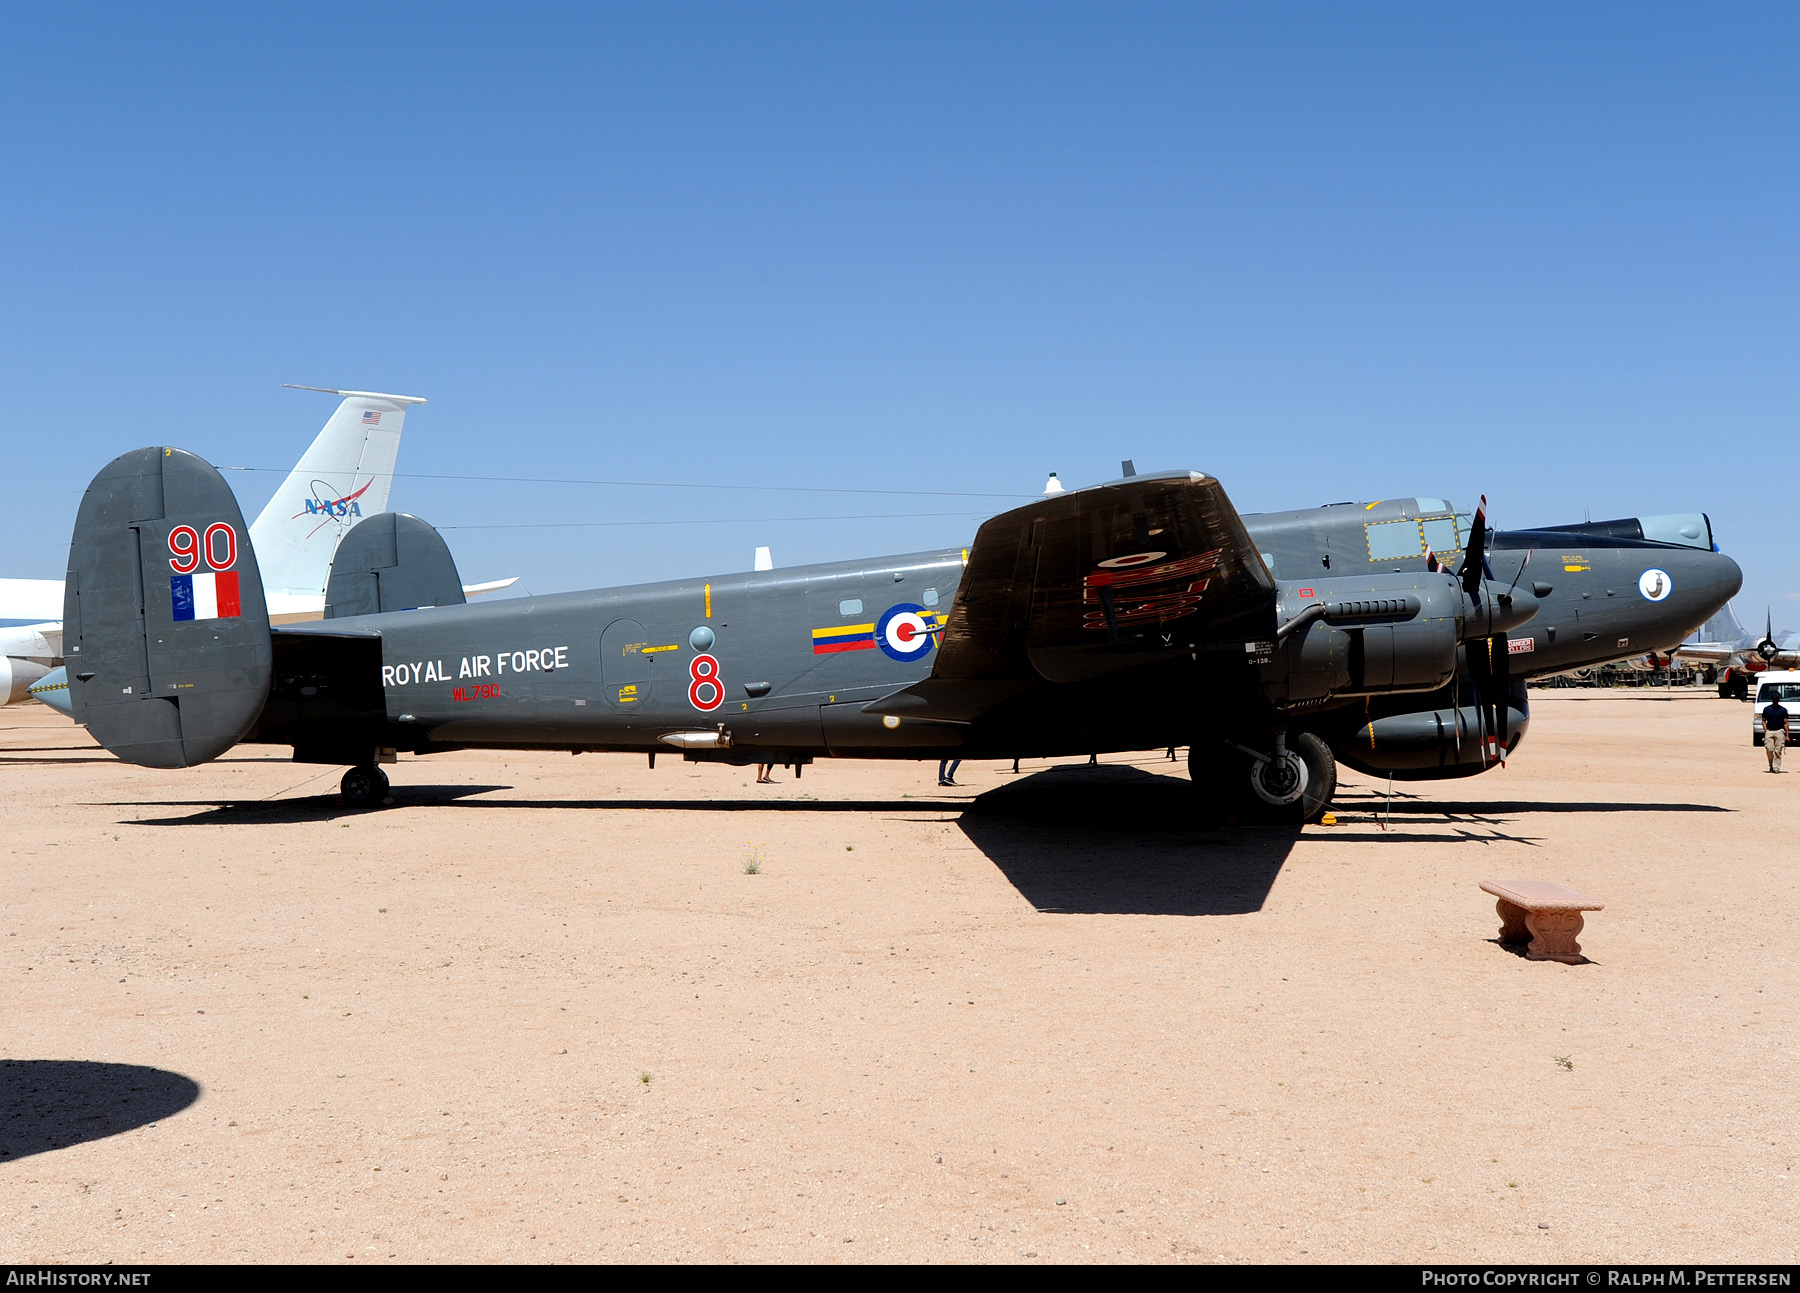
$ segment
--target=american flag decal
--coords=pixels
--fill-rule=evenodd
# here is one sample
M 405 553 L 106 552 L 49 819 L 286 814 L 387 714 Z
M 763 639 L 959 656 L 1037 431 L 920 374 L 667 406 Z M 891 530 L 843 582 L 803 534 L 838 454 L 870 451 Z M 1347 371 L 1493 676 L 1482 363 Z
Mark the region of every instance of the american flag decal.
M 362 416 L 362 422 L 366 425 L 379 425 L 381 418 L 380 411 L 365 411 Z

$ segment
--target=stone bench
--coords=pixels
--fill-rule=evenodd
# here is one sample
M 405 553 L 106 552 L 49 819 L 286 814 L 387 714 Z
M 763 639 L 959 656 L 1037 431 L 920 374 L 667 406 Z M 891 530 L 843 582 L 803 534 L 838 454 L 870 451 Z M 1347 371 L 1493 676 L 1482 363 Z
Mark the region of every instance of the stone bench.
M 1584 927 L 1583 912 L 1603 910 L 1602 901 L 1561 885 L 1543 881 L 1481 881 L 1479 887 L 1497 898 L 1497 912 L 1501 919 L 1500 942 L 1507 943 L 1530 941 L 1525 955 L 1532 960 L 1552 960 L 1577 965 L 1584 960 L 1576 938 Z

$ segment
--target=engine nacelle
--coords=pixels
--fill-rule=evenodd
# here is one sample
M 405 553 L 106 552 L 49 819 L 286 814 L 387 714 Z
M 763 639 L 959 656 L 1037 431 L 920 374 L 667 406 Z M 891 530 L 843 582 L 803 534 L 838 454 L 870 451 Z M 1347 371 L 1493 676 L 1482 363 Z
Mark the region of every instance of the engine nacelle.
M 1482 749 L 1482 716 L 1477 706 L 1445 704 L 1432 709 L 1384 716 L 1360 727 L 1336 752 L 1339 759 L 1360 771 L 1405 780 L 1438 779 L 1474 775 L 1493 765 L 1491 755 L 1484 757 Z M 1529 706 L 1523 682 L 1517 680 L 1508 687 L 1507 752 L 1515 750 L 1529 728 Z
M 1458 644 L 1504 631 L 1530 620 L 1538 606 L 1532 593 L 1483 583 L 1480 597 L 1470 599 L 1456 578 L 1444 572 L 1343 578 L 1288 584 L 1280 591 L 1277 610 L 1279 623 L 1271 691 L 1279 704 L 1336 696 L 1431 691 L 1444 687 L 1456 671 Z
M 51 671 L 50 667 L 30 660 L 7 656 L 0 656 L 0 699 L 0 704 L 10 705 L 25 702 L 29 697 L 29 688 Z

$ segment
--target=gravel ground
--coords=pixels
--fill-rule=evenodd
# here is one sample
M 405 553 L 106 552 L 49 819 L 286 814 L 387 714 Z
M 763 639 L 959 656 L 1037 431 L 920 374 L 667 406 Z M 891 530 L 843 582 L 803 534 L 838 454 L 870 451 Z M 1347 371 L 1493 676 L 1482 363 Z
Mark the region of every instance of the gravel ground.
M 1152 754 L 1072 766 L 964 764 L 962 789 L 939 791 L 931 764 L 822 764 L 759 788 L 748 771 L 618 756 L 473 753 L 401 762 L 390 809 L 345 814 L 329 771 L 244 749 L 205 769 L 161 773 L 118 764 L 52 711 L 24 706 L 0 714 L 7 900 L 0 935 L 7 1002 L 0 1042 L 0 1258 L 11 1261 L 1003 1260 L 1771 1262 L 1796 1253 L 1796 828 L 1800 778 L 1769 776 L 1748 741 L 1749 707 L 1694 693 L 1662 699 L 1566 691 L 1537 697 L 1532 735 L 1508 768 L 1469 781 L 1395 786 L 1347 776 L 1335 825 L 1296 833 L 1191 824 L 1183 769 Z M 1482 878 L 1558 880 L 1606 899 L 1581 938 L 1590 964 L 1532 963 L 1503 947 Z

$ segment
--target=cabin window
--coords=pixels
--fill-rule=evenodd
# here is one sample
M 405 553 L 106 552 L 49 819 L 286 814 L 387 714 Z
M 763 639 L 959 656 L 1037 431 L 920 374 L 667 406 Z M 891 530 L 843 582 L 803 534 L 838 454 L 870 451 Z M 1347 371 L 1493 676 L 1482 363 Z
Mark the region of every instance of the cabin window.
M 938 605 L 939 601 L 939 596 L 938 591 L 934 588 L 929 588 L 924 591 L 922 598 L 923 604 L 928 607 L 934 607 Z
M 1425 545 L 1435 553 L 1447 553 L 1460 550 L 1463 545 L 1455 517 L 1436 517 L 1425 519 L 1422 523 Z
M 1407 520 L 1372 524 L 1365 526 L 1371 562 L 1419 556 L 1421 552 L 1421 529 L 1418 521 Z
M 846 616 L 860 615 L 863 611 L 863 601 L 858 598 L 840 600 L 839 605 L 839 615 Z

